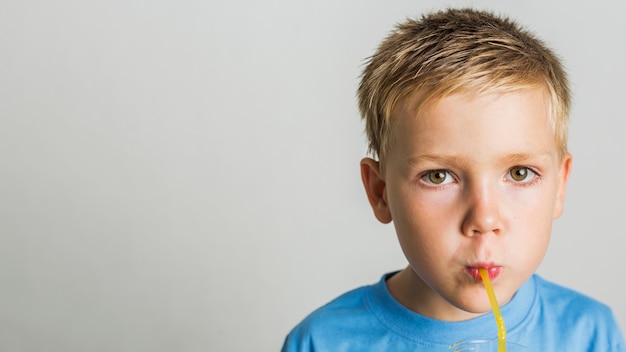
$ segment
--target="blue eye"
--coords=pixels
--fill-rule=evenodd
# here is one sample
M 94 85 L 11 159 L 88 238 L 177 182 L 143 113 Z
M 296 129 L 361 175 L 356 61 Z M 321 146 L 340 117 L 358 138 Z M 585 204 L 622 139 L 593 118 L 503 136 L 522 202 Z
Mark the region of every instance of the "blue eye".
M 442 185 L 447 184 L 453 181 L 453 179 L 449 172 L 445 170 L 430 170 L 421 178 L 425 183 L 433 185 Z
M 512 180 L 516 182 L 525 183 L 530 181 L 537 175 L 534 171 L 527 167 L 521 166 L 515 166 L 509 170 L 508 175 Z

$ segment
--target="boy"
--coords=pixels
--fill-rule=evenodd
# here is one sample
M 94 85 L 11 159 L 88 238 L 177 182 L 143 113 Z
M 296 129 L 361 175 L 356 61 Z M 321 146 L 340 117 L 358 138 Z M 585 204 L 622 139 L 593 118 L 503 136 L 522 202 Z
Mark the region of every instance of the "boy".
M 565 73 L 557 57 L 542 42 L 506 18 L 470 9 L 449 9 L 400 24 L 383 42 L 365 68 L 358 92 L 360 110 L 365 121 L 370 150 L 376 159 L 366 158 L 361 161 L 362 180 L 376 219 L 386 224 L 393 221 L 400 245 L 410 265 L 402 271 L 385 275 L 379 283 L 350 291 L 314 312 L 288 334 L 282 351 L 448 351 L 487 345 L 497 339 L 497 329 L 478 269 L 488 270 L 506 325 L 509 351 L 522 346 L 524 351 L 626 351 L 620 330 L 609 307 L 582 295 L 544 280 L 534 274 L 547 249 L 553 219 L 561 214 L 572 157 L 567 150 L 567 117 L 571 100 Z

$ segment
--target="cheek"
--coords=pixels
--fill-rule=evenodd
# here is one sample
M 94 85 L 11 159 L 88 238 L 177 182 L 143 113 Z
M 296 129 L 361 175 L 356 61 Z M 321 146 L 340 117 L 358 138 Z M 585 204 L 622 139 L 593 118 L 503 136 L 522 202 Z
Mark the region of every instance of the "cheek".
M 537 265 L 543 257 L 548 246 L 552 229 L 554 203 L 554 199 L 546 196 L 549 192 L 543 188 L 543 192 L 538 189 L 533 192 L 525 192 L 524 196 L 514 202 L 515 205 L 511 207 L 511 221 L 507 232 L 510 237 L 509 242 L 510 253 L 527 261 L 532 265 Z
M 399 189 L 390 205 L 390 209 L 395 221 L 410 227 L 428 227 L 436 226 L 439 220 L 447 218 L 455 202 L 453 192 L 439 191 L 435 192 L 431 191 L 421 191 L 418 186 L 413 187 L 405 187 L 405 189 Z
M 543 223 L 547 221 L 552 222 L 556 202 L 556 190 L 550 182 L 534 186 L 530 186 L 520 189 L 514 188 L 506 189 L 507 207 L 511 213 L 512 217 L 520 219 L 525 219 L 538 221 Z
M 412 197 L 405 196 L 397 198 L 398 201 L 392 209 L 394 225 L 401 245 L 406 255 L 434 257 L 450 249 L 455 245 L 452 237 L 458 235 L 459 217 L 454 196 L 445 192 L 440 192 L 436 195 L 415 192 Z M 406 191 L 405 195 L 412 194 Z M 447 238 L 443 242 L 442 238 Z

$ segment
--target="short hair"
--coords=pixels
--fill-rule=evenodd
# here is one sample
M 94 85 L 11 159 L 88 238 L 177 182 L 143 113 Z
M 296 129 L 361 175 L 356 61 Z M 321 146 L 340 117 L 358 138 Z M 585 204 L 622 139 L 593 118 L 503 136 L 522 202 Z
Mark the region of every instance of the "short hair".
M 456 93 L 472 91 L 481 94 L 516 91 L 528 88 L 541 87 L 547 91 L 550 122 L 554 131 L 559 157 L 563 157 L 567 152 L 567 123 L 571 100 L 566 73 L 559 59 L 542 41 L 510 19 L 489 12 L 466 8 L 462 9 L 448 9 L 424 15 L 419 19 L 409 19 L 397 25 L 368 60 L 362 74 L 357 94 L 361 116 L 366 122 L 366 131 L 369 142 L 368 151 L 382 162 L 389 147 L 392 128 L 392 114 L 402 100 L 423 89 L 428 92 L 423 100 L 438 99 Z

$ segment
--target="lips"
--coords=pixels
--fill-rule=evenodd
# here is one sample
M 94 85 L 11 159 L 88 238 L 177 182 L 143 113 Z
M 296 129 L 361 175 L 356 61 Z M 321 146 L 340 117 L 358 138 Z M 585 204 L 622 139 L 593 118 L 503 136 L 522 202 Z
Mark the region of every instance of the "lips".
M 479 272 L 479 268 L 486 268 L 489 275 L 490 280 L 495 280 L 500 274 L 503 268 L 499 266 L 492 264 L 484 264 L 480 263 L 482 264 L 478 264 L 471 266 L 467 266 L 464 271 L 475 280 L 481 282 L 482 280 Z

